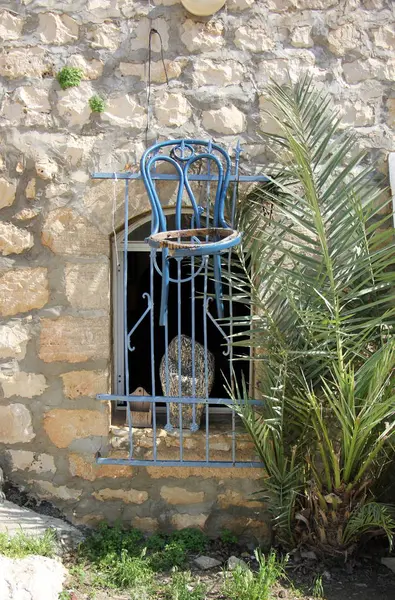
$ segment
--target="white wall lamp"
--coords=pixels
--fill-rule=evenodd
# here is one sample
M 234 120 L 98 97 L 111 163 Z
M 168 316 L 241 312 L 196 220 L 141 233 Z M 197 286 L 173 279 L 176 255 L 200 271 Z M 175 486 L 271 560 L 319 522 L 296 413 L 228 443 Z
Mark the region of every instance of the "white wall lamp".
M 222 8 L 225 4 L 226 0 L 181 0 L 181 2 L 186 9 L 192 14 L 198 16 L 208 16 L 212 15 Z

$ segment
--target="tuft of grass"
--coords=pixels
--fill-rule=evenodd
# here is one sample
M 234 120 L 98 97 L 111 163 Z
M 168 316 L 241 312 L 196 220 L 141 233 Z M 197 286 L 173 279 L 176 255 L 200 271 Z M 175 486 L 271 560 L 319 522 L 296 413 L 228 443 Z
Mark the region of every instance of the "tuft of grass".
M 93 95 L 89 100 L 89 105 L 92 112 L 100 113 L 105 112 L 106 108 L 106 102 L 101 96 L 97 95 Z
M 62 70 L 57 73 L 57 79 L 60 85 L 63 90 L 73 87 L 79 86 L 79 85 L 84 74 L 80 68 L 72 67 L 65 66 Z
M 0 533 L 0 554 L 12 558 L 22 558 L 29 555 L 39 555 L 47 557 L 54 557 L 56 550 L 56 543 L 54 531 L 48 529 L 43 536 L 36 536 L 28 535 L 21 531 L 12 537 L 4 533 Z
M 274 585 L 279 579 L 285 575 L 284 567 L 287 559 L 279 561 L 275 552 L 271 551 L 267 558 L 259 550 L 255 552 L 255 556 L 258 562 L 259 569 L 256 573 L 248 569 L 243 568 L 239 566 L 233 571 L 225 575 L 224 590 L 225 595 L 231 600 L 269 600 L 272 589 Z
M 171 582 L 165 592 L 165 600 L 204 600 L 206 597 L 206 586 L 202 583 L 198 581 L 194 583 L 190 572 L 180 572 L 176 570 L 172 573 Z
M 128 589 L 142 586 L 149 590 L 153 583 L 153 573 L 149 561 L 146 560 L 144 553 L 139 556 L 130 556 L 126 550 L 122 550 L 120 554 L 110 553 L 95 565 L 95 571 L 92 579 L 92 583 L 95 587 L 115 589 Z
M 313 597 L 317 599 L 324 599 L 324 589 L 322 580 L 322 576 L 317 576 L 314 581 L 312 593 Z

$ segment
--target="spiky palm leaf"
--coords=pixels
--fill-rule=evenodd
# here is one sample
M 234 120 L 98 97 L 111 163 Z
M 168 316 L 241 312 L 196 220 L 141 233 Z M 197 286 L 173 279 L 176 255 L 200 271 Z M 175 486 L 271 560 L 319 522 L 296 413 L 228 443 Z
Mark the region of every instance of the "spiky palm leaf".
M 232 276 L 232 282 L 238 300 L 252 304 L 251 317 L 238 318 L 236 325 L 249 326 L 249 340 L 239 344 L 252 347 L 264 373 L 259 379 L 265 403 L 259 416 L 244 400 L 238 409 L 267 467 L 269 492 L 277 491 L 278 523 L 284 537 L 291 537 L 290 524 L 297 510 L 300 523 L 307 522 L 310 540 L 337 553 L 357 538 L 357 515 L 368 522 L 374 507 L 364 510 L 373 497 L 375 483 L 386 463 L 395 429 L 395 400 L 390 382 L 395 363 L 392 335 L 395 319 L 395 284 L 393 232 L 390 228 L 389 199 L 383 198 L 384 187 L 376 181 L 374 169 L 365 165 L 363 155 L 352 156 L 354 141 L 352 136 L 343 131 L 326 95 L 314 89 L 310 78 L 306 77 L 293 86 L 270 85 L 269 94 L 274 107 L 271 114 L 282 134 L 268 137 L 279 150 L 281 162 L 268 183 L 257 187 L 240 205 L 239 228 L 244 231 L 244 246 L 239 258 L 244 264 L 244 273 Z M 394 523 L 387 520 L 386 532 L 394 531 Z M 367 485 L 372 485 L 372 494 L 368 500 Z M 263 210 L 270 203 L 273 211 Z M 383 510 L 381 524 L 387 515 Z

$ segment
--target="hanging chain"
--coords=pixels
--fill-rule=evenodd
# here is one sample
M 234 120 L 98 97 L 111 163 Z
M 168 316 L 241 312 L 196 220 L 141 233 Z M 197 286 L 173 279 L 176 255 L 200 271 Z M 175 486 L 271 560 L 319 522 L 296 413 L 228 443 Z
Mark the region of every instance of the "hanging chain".
M 148 47 L 149 51 L 148 68 L 147 87 L 146 106 L 147 118 L 145 134 L 145 139 L 146 147 L 148 147 L 148 135 L 150 127 L 150 113 L 151 87 L 152 83 L 151 78 L 152 54 L 152 39 L 155 34 L 159 37 L 160 45 L 161 59 L 165 76 L 167 87 L 169 84 L 168 75 L 164 58 L 163 43 L 161 35 L 155 28 L 151 28 L 149 34 L 149 43 Z

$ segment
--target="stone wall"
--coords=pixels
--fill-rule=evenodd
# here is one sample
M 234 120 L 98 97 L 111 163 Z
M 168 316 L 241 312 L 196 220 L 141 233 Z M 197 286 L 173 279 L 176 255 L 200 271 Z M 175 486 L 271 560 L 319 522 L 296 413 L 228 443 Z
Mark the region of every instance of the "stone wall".
M 110 391 L 111 351 L 110 268 L 109 257 L 112 228 L 113 183 L 90 181 L 89 172 L 129 169 L 138 160 L 144 148 L 146 117 L 146 65 L 149 26 L 161 32 L 169 82 L 166 86 L 156 37 L 153 52 L 150 139 L 187 136 L 212 138 L 230 148 L 240 138 L 244 149 L 243 166 L 264 165 L 271 155 L 259 136 L 260 128 L 273 129 L 264 112 L 269 102 L 264 86 L 271 76 L 279 83 L 308 71 L 331 93 L 346 125 L 354 128 L 359 143 L 386 173 L 386 154 L 395 148 L 395 63 L 394 4 L 389 0 L 228 0 L 226 9 L 206 21 L 188 17 L 178 0 L 73 0 L 67 2 L 46 0 L 0 1 L 0 102 L 0 351 L 1 367 L 0 438 L 1 460 L 10 479 L 62 508 L 73 520 L 92 523 L 103 517 L 112 520 L 119 517 L 148 531 L 159 527 L 207 526 L 211 532 L 227 525 L 242 532 L 249 525 L 262 539 L 268 534 L 260 506 L 245 499 L 259 487 L 259 470 L 112 467 L 94 465 L 94 453 L 109 446 L 109 407 L 94 400 L 97 393 Z M 55 76 L 64 65 L 80 67 L 85 72 L 81 85 L 62 91 Z M 131 217 L 148 209 L 141 184 L 136 183 L 130 202 Z M 107 98 L 107 109 L 103 114 L 91 113 L 88 101 L 94 93 Z M 122 224 L 122 185 L 116 192 L 116 225 Z

